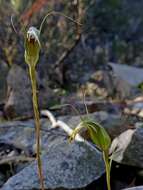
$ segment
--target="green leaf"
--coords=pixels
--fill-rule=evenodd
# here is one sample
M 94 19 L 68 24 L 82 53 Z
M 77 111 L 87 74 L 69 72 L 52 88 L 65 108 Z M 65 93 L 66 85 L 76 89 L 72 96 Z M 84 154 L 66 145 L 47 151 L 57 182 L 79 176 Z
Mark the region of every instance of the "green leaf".
M 102 151 L 106 151 L 109 150 L 111 144 L 111 140 L 110 137 L 104 128 L 99 124 L 92 121 L 85 119 L 87 120 L 82 120 L 79 125 L 75 128 L 70 138 L 71 141 L 71 139 L 73 140 L 78 132 L 83 128 L 87 128 L 89 132 L 91 139 L 96 146 Z
M 92 140 L 98 147 L 99 148 L 103 151 L 105 151 L 109 149 L 111 144 L 111 140 L 110 137 L 104 128 L 100 125 L 94 122 L 90 121 L 87 123 L 90 135 Z

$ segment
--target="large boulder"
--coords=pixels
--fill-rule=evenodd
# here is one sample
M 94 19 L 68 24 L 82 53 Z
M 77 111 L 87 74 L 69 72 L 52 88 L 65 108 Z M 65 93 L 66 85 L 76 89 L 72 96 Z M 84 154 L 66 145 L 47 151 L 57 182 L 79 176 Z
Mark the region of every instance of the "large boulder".
M 7 87 L 8 85 L 7 94 L 7 99 L 5 103 L 5 109 L 4 107 L 6 117 L 11 118 L 21 116 L 32 116 L 33 111 L 32 102 L 32 98 L 31 83 L 29 79 L 28 70 L 27 72 L 20 66 L 16 65 L 12 65 L 7 77 Z M 51 105 L 53 100 L 53 103 L 57 98 L 57 97 L 44 81 L 40 80 L 37 74 L 37 86 L 39 102 L 39 108 L 42 109 L 46 108 L 50 103 Z M 52 96 L 52 100 L 51 99 Z
M 97 151 L 91 149 L 83 143 L 76 143 L 70 144 L 66 141 L 63 140 L 62 142 L 58 142 L 50 147 L 47 154 L 42 157 L 43 169 L 44 178 L 45 184 L 45 189 L 54 189 L 65 188 L 69 189 L 76 188 L 81 188 L 86 186 L 93 181 L 99 178 L 104 172 L 104 166 L 102 158 L 102 154 Z M 38 189 L 40 188 L 38 176 L 37 171 L 37 164 L 35 161 L 16 175 L 9 179 L 6 183 L 1 189 L 4 190 L 27 190 Z

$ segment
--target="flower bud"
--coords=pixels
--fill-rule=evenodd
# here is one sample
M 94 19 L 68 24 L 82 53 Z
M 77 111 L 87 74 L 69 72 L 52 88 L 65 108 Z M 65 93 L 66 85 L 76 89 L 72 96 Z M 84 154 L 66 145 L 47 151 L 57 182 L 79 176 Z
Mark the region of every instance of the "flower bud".
M 39 30 L 34 27 L 30 27 L 26 34 L 25 41 L 25 60 L 27 64 L 35 67 L 39 58 L 39 55 L 41 46 L 39 38 L 40 38 L 40 34 Z

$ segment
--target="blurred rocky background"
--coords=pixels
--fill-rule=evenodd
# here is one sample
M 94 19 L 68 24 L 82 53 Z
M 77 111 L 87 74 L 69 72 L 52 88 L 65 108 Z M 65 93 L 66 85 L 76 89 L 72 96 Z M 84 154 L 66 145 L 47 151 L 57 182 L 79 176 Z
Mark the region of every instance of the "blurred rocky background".
M 42 20 L 47 13 L 52 10 L 59 11 L 83 24 L 80 27 L 61 16 L 56 15 L 48 17 L 43 29 L 41 37 L 42 46 L 41 55 L 37 69 L 37 74 L 39 93 L 39 103 L 41 109 L 65 102 L 70 98 L 71 93 L 80 97 L 80 88 L 87 89 L 87 95 L 92 98 L 107 97 L 124 99 L 137 93 L 138 87 L 142 82 L 142 76 L 138 76 L 137 71 L 134 76 L 141 78 L 137 83 L 133 85 L 129 81 L 121 81 L 125 78 L 120 77 L 120 73 L 118 73 L 116 68 L 113 74 L 113 69 L 109 62 L 120 64 L 120 67 L 125 64 L 132 66 L 142 67 L 142 53 L 143 47 L 142 43 L 143 15 L 141 9 L 143 1 L 129 1 L 109 0 L 105 1 L 101 0 L 96 1 L 92 0 L 90 1 L 86 0 L 82 1 L 78 0 L 68 1 L 56 1 L 52 0 L 30 1 L 11 0 L 5 1 L 1 0 L 0 13 L 0 23 L 1 21 L 0 34 L 1 38 L 0 43 L 0 67 L 1 71 L 0 90 L 0 102 L 4 107 L 5 116 L 9 118 L 19 116 L 30 114 L 32 109 L 30 97 L 31 93 L 29 80 L 27 74 L 27 66 L 24 61 L 24 30 L 31 26 L 39 27 Z M 130 76 L 130 72 L 124 74 Z M 132 77 L 125 77 L 129 80 Z M 13 31 L 15 27 L 17 32 Z M 11 17 L 13 18 L 11 22 Z

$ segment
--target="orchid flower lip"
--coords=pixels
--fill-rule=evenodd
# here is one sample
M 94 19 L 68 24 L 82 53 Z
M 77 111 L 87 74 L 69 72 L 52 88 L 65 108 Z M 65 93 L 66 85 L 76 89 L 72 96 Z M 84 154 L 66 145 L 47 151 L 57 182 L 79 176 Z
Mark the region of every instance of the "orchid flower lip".
M 33 41 L 38 42 L 39 46 L 41 46 L 39 38 L 39 30 L 38 29 L 34 27 L 30 27 L 27 32 L 27 39 L 30 43 L 32 39 L 32 41 L 35 40 Z

